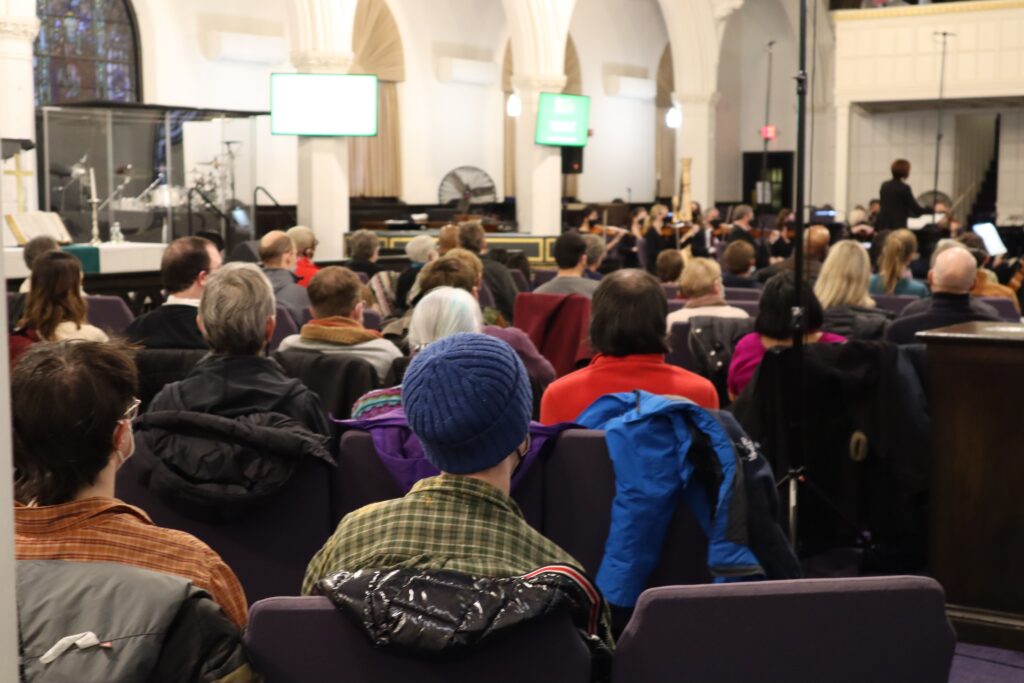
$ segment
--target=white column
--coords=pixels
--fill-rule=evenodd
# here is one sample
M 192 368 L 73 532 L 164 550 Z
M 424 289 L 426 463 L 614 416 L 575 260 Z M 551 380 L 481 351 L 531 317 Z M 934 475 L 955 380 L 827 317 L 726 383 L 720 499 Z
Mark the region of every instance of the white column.
M 516 124 L 516 215 L 519 232 L 541 235 L 558 235 L 561 231 L 561 204 L 562 182 L 560 148 L 535 144 L 536 122 L 540 92 L 561 92 L 567 80 L 564 75 L 540 78 L 525 76 L 513 76 L 513 87 L 523 102 L 522 112 Z
M 350 230 L 348 140 L 343 137 L 305 137 L 298 140 L 298 221 L 314 230 L 319 241 L 317 259 L 333 260 L 344 257 L 345 234 Z M 296 67 L 303 73 L 327 73 L 342 74 L 348 72 L 353 60 L 352 53 L 331 53 L 317 52 L 293 56 Z
M 692 158 L 691 177 L 691 187 L 692 197 L 704 207 L 713 206 L 715 199 L 715 169 L 714 165 L 715 153 L 716 113 L 719 96 L 717 92 L 704 95 L 685 95 L 674 98 L 682 113 L 682 122 L 677 134 L 677 158 L 674 163 L 676 178 L 673 187 L 678 188 L 680 180 L 678 176 L 680 158 Z
M 35 139 L 34 75 L 33 64 L 33 44 L 39 28 L 39 22 L 35 15 L 35 1 L 0 0 L 0 82 L 3 104 L 0 108 L 0 129 L 4 138 Z M 21 155 L 21 170 L 32 175 L 21 178 L 5 175 L 1 176 L 3 184 L 3 204 L 0 208 L 0 214 L 15 211 L 17 207 L 17 189 L 20 182 L 24 194 L 28 211 L 38 208 L 38 184 L 36 155 L 34 151 Z M 4 171 L 13 171 L 15 167 L 13 159 L 2 165 Z
M 850 131 L 850 104 L 845 102 L 835 105 L 835 155 L 834 194 L 835 208 L 846 213 L 849 209 L 848 184 L 849 166 Z

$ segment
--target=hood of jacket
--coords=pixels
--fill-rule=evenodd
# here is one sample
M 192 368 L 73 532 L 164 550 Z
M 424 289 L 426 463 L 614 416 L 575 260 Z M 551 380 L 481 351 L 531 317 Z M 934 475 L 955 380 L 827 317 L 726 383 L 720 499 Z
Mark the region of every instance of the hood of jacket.
M 611 656 L 606 643 L 611 642 L 600 618 L 604 603 L 596 587 L 578 570 L 563 564 L 540 568 L 520 577 L 499 578 L 483 577 L 446 570 L 385 569 L 338 572 L 317 583 L 317 592 L 327 596 L 335 606 L 362 626 L 376 646 L 394 648 L 411 654 L 426 655 L 466 651 L 527 622 L 556 614 L 569 614 L 594 653 Z
M 168 505 L 198 519 L 214 520 L 235 518 L 265 503 L 289 481 L 302 461 L 312 457 L 334 465 L 326 446 L 328 438 L 311 432 L 297 420 L 278 413 L 254 413 L 232 418 L 191 411 L 160 411 L 142 415 L 134 424 L 137 447 L 136 453 L 144 484 Z

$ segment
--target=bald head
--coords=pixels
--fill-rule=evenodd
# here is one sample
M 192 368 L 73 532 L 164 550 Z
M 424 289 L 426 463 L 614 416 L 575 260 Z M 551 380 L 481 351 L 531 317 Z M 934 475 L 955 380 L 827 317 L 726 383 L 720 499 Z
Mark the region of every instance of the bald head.
M 294 266 L 296 259 L 296 251 L 294 242 L 285 232 L 277 230 L 266 233 L 259 243 L 259 257 L 264 266 L 268 268 L 284 268 L 289 269 Z
M 809 226 L 805 236 L 805 253 L 810 257 L 820 261 L 824 261 L 827 255 L 830 243 L 831 235 L 827 227 L 820 225 Z
M 977 264 L 973 255 L 967 249 L 951 248 L 939 254 L 932 269 L 929 273 L 929 281 L 934 293 L 966 294 L 970 291 L 975 281 L 977 273 Z

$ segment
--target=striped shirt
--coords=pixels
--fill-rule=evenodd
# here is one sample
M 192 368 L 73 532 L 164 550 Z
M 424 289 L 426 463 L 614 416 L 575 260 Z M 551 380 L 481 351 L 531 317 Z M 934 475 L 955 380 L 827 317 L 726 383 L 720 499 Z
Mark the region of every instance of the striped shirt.
M 213 550 L 190 534 L 156 526 L 142 510 L 112 498 L 94 497 L 56 505 L 44 506 L 15 505 L 16 541 L 16 559 L 21 560 L 62 560 L 84 562 L 115 562 L 187 578 L 196 586 L 207 591 L 236 625 L 243 629 L 247 621 L 247 603 L 242 587 L 233 572 Z

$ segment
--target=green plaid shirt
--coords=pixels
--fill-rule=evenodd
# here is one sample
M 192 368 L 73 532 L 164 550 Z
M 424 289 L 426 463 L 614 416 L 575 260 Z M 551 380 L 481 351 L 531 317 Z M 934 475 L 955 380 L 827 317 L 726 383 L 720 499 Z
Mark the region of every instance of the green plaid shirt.
M 338 570 L 354 571 L 361 569 L 396 568 L 444 569 L 492 577 L 512 577 L 549 564 L 565 564 L 580 568 L 580 563 L 526 523 L 517 504 L 502 492 L 487 483 L 472 478 L 442 475 L 418 481 L 405 497 L 369 505 L 347 515 L 324 546 L 309 563 L 302 587 L 302 594 L 310 594 L 319 580 Z

